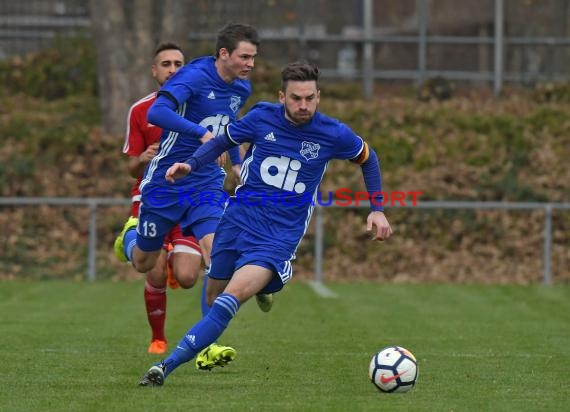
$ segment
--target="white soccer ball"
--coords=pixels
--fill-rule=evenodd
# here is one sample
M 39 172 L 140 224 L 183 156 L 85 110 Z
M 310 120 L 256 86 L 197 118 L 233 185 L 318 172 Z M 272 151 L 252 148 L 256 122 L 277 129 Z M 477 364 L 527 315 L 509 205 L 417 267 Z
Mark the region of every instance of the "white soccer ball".
M 380 391 L 389 393 L 398 392 L 406 392 L 413 388 L 417 380 L 419 371 L 416 359 L 412 353 L 406 349 L 398 346 L 390 346 L 381 350 L 372 357 L 369 367 L 369 377 L 372 382 Z

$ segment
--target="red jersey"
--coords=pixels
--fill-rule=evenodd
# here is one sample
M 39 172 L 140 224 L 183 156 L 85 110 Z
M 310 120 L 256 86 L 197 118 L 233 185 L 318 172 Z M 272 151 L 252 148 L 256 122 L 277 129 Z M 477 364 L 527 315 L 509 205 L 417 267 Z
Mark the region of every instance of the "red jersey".
M 132 105 L 128 114 L 128 123 L 124 146 L 122 152 L 129 156 L 139 156 L 152 144 L 159 141 L 163 130 L 147 121 L 147 114 L 150 107 L 155 102 L 158 92 L 154 92 L 139 100 Z M 166 236 L 164 242 L 164 247 L 167 251 L 168 244 L 172 244 L 175 254 L 179 248 L 186 253 L 196 253 L 201 254 L 201 249 L 197 240 L 192 236 L 184 236 L 178 224 Z M 132 204 L 130 215 L 138 217 L 141 194 L 139 188 L 142 176 L 139 176 L 131 191 Z M 197 252 L 189 251 L 182 249 L 188 247 Z
M 123 151 L 127 156 L 139 156 L 145 151 L 147 147 L 154 143 L 159 141 L 162 133 L 162 129 L 152 124 L 147 122 L 147 113 L 150 107 L 155 101 L 157 96 L 157 92 L 153 92 L 134 103 L 131 107 L 128 114 L 128 123 Z M 143 176 L 139 176 L 131 191 L 132 202 L 140 202 L 140 194 L 139 185 Z

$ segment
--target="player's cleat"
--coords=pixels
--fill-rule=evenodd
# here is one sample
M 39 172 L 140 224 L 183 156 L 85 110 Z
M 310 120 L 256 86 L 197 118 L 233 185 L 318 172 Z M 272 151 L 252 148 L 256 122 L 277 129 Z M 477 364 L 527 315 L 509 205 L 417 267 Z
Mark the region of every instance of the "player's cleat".
M 172 264 L 173 250 L 174 248 L 172 244 L 169 244 L 168 247 L 167 257 L 166 264 L 166 268 L 165 268 L 167 276 L 167 282 L 168 286 L 172 289 L 176 289 L 180 286 L 174 275 Z
M 152 386 L 150 387 L 158 386 L 162 386 L 164 382 L 165 376 L 166 367 L 161 361 L 161 363 L 154 365 L 147 371 L 143 377 L 139 382 L 139 386 Z
M 196 358 L 196 368 L 202 370 L 210 370 L 217 366 L 223 367 L 233 361 L 237 355 L 236 349 L 226 346 L 222 346 L 214 343 L 201 351 Z
M 114 246 L 114 252 L 119 261 L 123 262 L 127 262 L 127 258 L 124 253 L 124 237 L 126 232 L 130 229 L 137 226 L 138 222 L 138 218 L 131 216 L 126 222 L 119 236 L 115 239 Z
M 256 295 L 256 300 L 257 304 L 261 311 L 265 312 L 269 312 L 271 310 L 273 303 L 273 294 L 263 294 L 261 293 Z
M 150 354 L 162 354 L 166 353 L 167 349 L 167 342 L 166 342 L 162 340 L 153 340 L 149 346 L 147 352 Z

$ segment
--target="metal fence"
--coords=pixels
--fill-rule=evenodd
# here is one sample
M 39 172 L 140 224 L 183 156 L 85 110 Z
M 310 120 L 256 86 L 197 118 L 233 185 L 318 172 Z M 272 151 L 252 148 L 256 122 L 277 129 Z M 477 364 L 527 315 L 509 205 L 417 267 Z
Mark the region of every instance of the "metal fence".
M 426 79 L 440 76 L 453 81 L 475 82 L 492 86 L 495 93 L 500 93 L 505 82 L 531 84 L 541 81 L 566 81 L 570 75 L 569 2 L 565 0 L 543 0 L 539 2 L 524 0 L 353 0 L 325 0 L 310 2 L 299 0 L 264 1 L 258 0 L 202 0 L 188 1 L 180 0 L 180 17 L 188 29 L 189 50 L 203 50 L 203 43 L 211 44 L 219 27 L 228 21 L 245 21 L 258 26 L 262 41 L 262 58 L 279 66 L 295 59 L 304 58 L 318 63 L 322 70 L 324 79 L 345 79 L 362 81 L 365 95 L 372 96 L 377 81 L 402 81 L 423 84 Z M 34 41 L 43 46 L 56 35 L 71 35 L 78 30 L 89 30 L 88 0 L 50 0 L 42 2 L 23 1 L 16 3 L 0 3 L 0 58 L 16 52 L 19 44 L 21 53 L 32 49 Z
M 552 257 L 552 216 L 553 210 L 570 210 L 570 203 L 513 202 L 492 202 L 422 201 L 413 206 L 404 206 L 394 205 L 397 208 L 438 209 L 447 209 L 458 210 L 463 209 L 480 210 L 487 209 L 510 210 L 544 210 L 543 271 L 542 278 L 544 285 L 550 285 L 552 281 L 551 265 Z M 87 207 L 89 211 L 87 269 L 86 279 L 93 282 L 97 277 L 96 257 L 97 253 L 97 217 L 99 208 L 106 206 L 126 206 L 131 204 L 131 199 L 101 198 L 65 198 L 43 197 L 0 197 L 0 206 L 32 206 L 42 205 Z M 323 220 L 323 215 L 328 207 L 336 207 L 333 202 L 330 206 L 324 207 L 318 204 L 315 209 L 315 223 L 314 282 L 318 285 L 323 284 L 323 258 L 325 230 Z M 352 207 L 366 209 L 367 205 L 351 206 Z

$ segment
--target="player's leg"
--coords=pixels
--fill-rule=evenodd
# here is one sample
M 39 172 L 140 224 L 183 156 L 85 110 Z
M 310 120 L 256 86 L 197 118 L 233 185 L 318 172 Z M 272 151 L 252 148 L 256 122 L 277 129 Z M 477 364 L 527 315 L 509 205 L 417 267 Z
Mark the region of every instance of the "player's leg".
M 143 293 L 147 318 L 152 334 L 151 343 L 147 350 L 150 354 L 161 354 L 166 352 L 167 348 L 166 339 L 164 333 L 164 328 L 166 312 L 166 287 L 164 270 L 165 252 L 159 256 L 159 257 L 154 267 L 146 273 L 146 276 Z M 140 201 L 133 201 L 130 216 L 123 228 L 123 232 L 119 235 L 115 241 L 115 252 L 118 258 L 122 261 L 127 261 L 124 252 L 124 236 L 127 231 L 138 224 L 138 220 L 140 205 Z
M 166 338 L 164 332 L 164 327 L 166 316 L 166 288 L 169 283 L 186 288 L 192 287 L 197 279 L 201 263 L 201 254 L 197 240 L 192 237 L 184 237 L 178 224 L 164 238 L 163 249 L 153 269 L 147 273 L 147 281 L 145 285 L 145 301 L 147 312 L 147 317 L 152 330 L 152 340 L 148 349 L 148 353 L 159 354 L 165 353 L 167 348 Z M 172 279 L 168 279 L 168 272 L 172 273 Z
M 129 219 L 122 232 L 115 242 L 115 251 L 118 256 L 122 250 L 122 259 L 130 261 L 137 271 L 144 273 L 148 272 L 154 267 L 162 249 L 164 239 L 168 233 L 182 217 L 186 209 L 179 204 L 175 193 L 169 193 L 164 190 L 160 192 L 163 196 L 160 203 L 153 201 L 153 195 L 155 188 L 151 188 L 147 185 L 143 190 L 138 219 Z
M 234 317 L 242 304 L 264 288 L 274 276 L 273 272 L 265 267 L 254 265 L 246 265 L 237 270 L 223 293 L 216 298 L 207 316 L 191 327 L 178 344 L 175 350 L 161 363 L 150 368 L 139 383 L 142 386 L 149 386 L 162 385 L 166 377 L 182 364 L 191 360 L 200 352 L 218 339 Z
M 202 255 L 200 246 L 197 240 L 194 236 L 183 236 L 179 224 L 170 231 L 169 236 L 173 247 L 170 258 L 170 263 L 175 278 L 179 285 L 184 288 L 190 288 L 194 286 L 198 278 L 202 260 Z
M 142 250 L 137 242 L 137 237 L 145 237 L 139 235 L 137 229 L 139 222 L 138 218 L 131 216 L 125 224 L 121 233 L 116 239 L 114 245 L 115 254 L 121 261 L 125 262 L 130 261 L 135 269 L 141 273 L 145 273 L 152 269 L 156 263 L 161 251 L 163 234 L 162 238 L 158 236 L 149 237 L 154 241 L 151 249 L 147 249 L 152 246 L 147 244 L 145 250 Z M 157 233 L 154 229 L 152 233 Z
M 209 279 L 208 275 L 210 270 L 210 257 L 212 248 L 213 238 L 213 233 L 207 233 L 200 238 L 199 243 L 202 253 L 202 257 L 205 265 L 204 272 L 201 294 L 201 311 L 203 318 L 207 315 L 213 301 L 208 301 L 207 296 L 208 285 Z M 214 226 L 218 224 L 216 221 Z
M 201 298 L 201 303 L 202 317 L 206 316 L 209 310 L 210 306 L 207 301 L 206 296 L 207 285 L 209 280 L 207 275 L 210 267 L 210 258 L 214 237 L 219 221 L 223 214 L 227 195 L 220 189 L 210 189 L 206 191 L 209 197 L 207 201 L 200 197 L 200 193 L 198 190 L 192 198 L 194 206 L 189 209 L 184 217 L 180 222 L 184 234 L 188 235 L 192 234 L 199 242 L 205 266 L 205 273 L 203 279 Z
M 205 273 L 203 279 L 201 302 L 202 317 L 205 318 L 209 313 L 214 300 L 222 291 L 227 281 L 221 283 L 213 281 L 209 278 L 209 274 L 211 262 L 210 255 L 213 247 L 214 231 L 218 224 L 218 219 L 207 219 L 194 224 L 192 230 L 200 240 L 200 245 L 205 263 Z M 219 344 L 214 341 L 208 347 L 203 349 L 196 357 L 196 368 L 204 370 L 210 370 L 217 366 L 223 367 L 235 359 L 237 355 L 237 351 L 232 347 Z M 230 270 L 230 275 L 234 270 Z M 209 301 L 208 296 L 211 298 Z
M 172 289 L 176 289 L 180 287 L 180 286 L 174 274 L 173 267 L 173 260 L 174 256 L 173 252 L 174 246 L 169 242 L 166 247 L 167 255 L 167 261 L 165 267 L 167 283 L 167 286 Z
M 147 272 L 144 290 L 144 298 L 147 318 L 152 334 L 151 342 L 147 350 L 148 353 L 155 354 L 162 354 L 166 352 L 167 348 L 167 341 L 165 335 L 165 324 L 167 303 L 165 266 L 166 260 L 166 251 L 163 249 L 156 263 L 154 268 Z
M 129 228 L 124 235 L 124 254 L 138 272 L 145 273 L 154 268 L 161 253 L 166 235 L 175 225 L 175 219 L 178 212 L 173 208 L 173 218 L 165 217 L 164 212 L 145 207 L 143 202 L 140 209 L 140 214 L 136 228 Z

